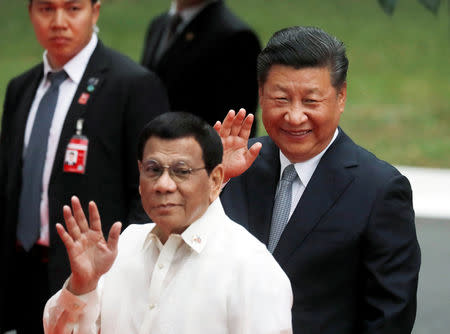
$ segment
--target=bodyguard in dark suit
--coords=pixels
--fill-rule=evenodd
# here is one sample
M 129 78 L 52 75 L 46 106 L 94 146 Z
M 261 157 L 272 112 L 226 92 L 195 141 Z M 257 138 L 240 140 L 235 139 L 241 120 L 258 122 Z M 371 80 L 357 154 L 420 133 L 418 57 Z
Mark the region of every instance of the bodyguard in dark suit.
M 19 333 L 43 333 L 42 320 L 43 306 L 48 297 L 59 289 L 70 271 L 63 245 L 56 234 L 55 223 L 63 221 L 62 208 L 75 193 L 86 209 L 89 200 L 95 200 L 103 212 L 104 230 L 108 231 L 114 222 L 120 220 L 126 224 L 142 222 L 143 216 L 138 191 L 137 140 L 142 127 L 155 116 L 168 110 L 168 102 L 164 88 L 156 76 L 124 56 L 104 46 L 93 31 L 99 14 L 100 2 L 95 0 L 68 1 L 62 0 L 32 0 L 29 4 L 29 14 L 38 40 L 45 49 L 44 62 L 9 82 L 4 106 L 0 144 L 0 196 L 1 260 L 2 264 L 0 310 L 0 332 L 16 327 Z M 50 82 L 54 71 L 65 74 L 55 97 L 56 108 L 41 106 L 49 96 L 53 86 Z M 47 127 L 47 135 L 35 136 L 38 127 L 43 131 L 42 120 L 49 111 L 54 112 Z M 22 218 L 32 213 L 33 207 L 37 207 L 38 226 L 33 226 Z M 44 168 L 37 180 L 37 203 L 26 198 L 34 191 L 37 168 Z M 81 157 L 76 161 L 66 162 L 69 155 Z M 43 140 L 43 144 L 36 146 L 34 142 Z M 26 234 L 35 231 L 30 240 Z M 40 167 L 39 156 L 45 162 Z M 89 141 L 84 147 L 81 139 Z
M 223 119 L 230 108 L 245 108 L 252 113 L 256 113 L 257 101 L 256 60 L 260 49 L 260 44 L 256 35 L 248 26 L 231 12 L 221 0 L 178 0 L 173 2 L 170 10 L 152 20 L 148 29 L 143 52 L 142 64 L 157 73 L 167 88 L 171 109 L 190 112 L 201 117 L 212 125 L 218 119 Z
M 393 167 L 354 143 L 338 125 L 346 100 L 346 76 L 348 64 L 343 43 L 319 29 L 307 27 L 295 27 L 278 31 L 258 57 L 258 73 L 260 101 L 263 121 L 269 136 L 250 141 L 250 149 L 246 148 L 252 116 L 245 118 L 245 111 L 230 112 L 223 124 L 217 123 L 215 127 L 221 135 L 225 151 L 224 164 L 228 166 L 227 178 L 233 177 L 225 187 L 221 197 L 226 213 L 266 244 L 290 279 L 294 293 L 293 326 L 295 333 L 310 334 L 390 333 L 394 334 L 411 333 L 416 313 L 416 295 L 420 262 L 420 251 L 416 236 L 411 188 L 408 180 Z M 286 175 L 288 170 L 293 171 L 291 180 Z M 256 159 L 249 169 L 238 177 Z

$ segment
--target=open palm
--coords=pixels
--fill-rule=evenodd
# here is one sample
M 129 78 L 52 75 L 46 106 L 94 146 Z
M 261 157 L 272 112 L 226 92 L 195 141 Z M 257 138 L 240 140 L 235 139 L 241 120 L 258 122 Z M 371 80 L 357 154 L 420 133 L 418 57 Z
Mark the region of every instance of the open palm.
M 112 226 L 109 234 L 108 241 L 105 240 L 102 232 L 100 216 L 97 207 L 94 202 L 89 202 L 89 213 L 90 225 L 86 218 L 78 198 L 74 196 L 71 201 L 72 203 L 72 211 L 69 206 L 64 206 L 63 211 L 67 232 L 61 224 L 57 224 L 56 228 L 66 248 L 69 258 L 72 274 L 69 282 L 68 289 L 73 293 L 78 295 L 86 293 L 95 289 L 97 285 L 99 278 L 110 269 L 117 255 L 117 245 L 121 227 L 121 223 L 117 222 Z
M 218 121 L 214 126 L 214 128 L 218 133 L 221 138 L 224 151 L 222 164 L 224 165 L 224 182 L 227 182 L 230 178 L 238 176 L 245 172 L 251 165 L 257 157 L 262 146 L 259 142 L 254 144 L 248 149 L 248 142 L 254 117 L 251 113 L 246 117 L 246 110 L 241 108 L 237 114 L 231 109 L 222 123 Z

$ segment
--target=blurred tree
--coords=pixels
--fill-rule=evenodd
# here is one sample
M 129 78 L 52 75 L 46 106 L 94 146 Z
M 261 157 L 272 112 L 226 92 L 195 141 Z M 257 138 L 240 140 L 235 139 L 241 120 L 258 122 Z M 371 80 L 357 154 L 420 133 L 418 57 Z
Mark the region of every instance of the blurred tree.
M 393 13 L 398 0 L 378 0 L 378 1 L 380 5 L 387 14 L 392 15 Z M 424 6 L 435 14 L 437 14 L 440 4 L 441 0 L 417 0 Z

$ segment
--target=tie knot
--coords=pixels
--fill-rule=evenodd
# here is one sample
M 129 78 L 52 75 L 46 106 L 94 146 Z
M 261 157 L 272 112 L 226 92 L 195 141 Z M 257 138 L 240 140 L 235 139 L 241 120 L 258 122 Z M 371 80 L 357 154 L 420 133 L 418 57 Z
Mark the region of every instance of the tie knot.
M 289 164 L 284 170 L 282 174 L 282 178 L 280 178 L 284 181 L 291 182 L 295 181 L 294 180 L 297 176 L 297 172 L 296 172 L 294 164 Z
M 66 72 L 63 70 L 56 72 L 49 72 L 48 75 L 48 79 L 50 80 L 52 88 L 53 87 L 59 87 L 62 82 L 68 77 Z

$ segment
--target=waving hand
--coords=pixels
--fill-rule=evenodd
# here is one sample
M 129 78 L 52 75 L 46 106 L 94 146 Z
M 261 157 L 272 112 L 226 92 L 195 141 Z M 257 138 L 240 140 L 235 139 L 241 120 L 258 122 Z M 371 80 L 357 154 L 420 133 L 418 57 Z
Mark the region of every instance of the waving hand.
M 67 289 L 77 295 L 83 294 L 93 290 L 96 288 L 99 278 L 110 269 L 117 255 L 117 246 L 121 228 L 121 222 L 114 223 L 110 230 L 109 234 L 108 241 L 105 240 L 102 232 L 100 216 L 96 205 L 93 201 L 89 203 L 89 215 L 90 225 L 86 218 L 78 198 L 74 195 L 71 200 L 72 209 L 68 206 L 64 206 L 63 211 L 67 232 L 61 224 L 56 224 L 56 229 L 66 248 L 68 254 L 72 272 Z
M 241 108 L 237 114 L 232 110 L 229 111 L 223 122 L 217 121 L 213 128 L 220 134 L 224 150 L 223 159 L 222 163 L 223 163 L 225 169 L 224 174 L 224 182 L 227 182 L 230 178 L 235 177 L 240 175 L 248 169 L 257 157 L 262 146 L 260 142 L 253 144 L 249 149 L 247 145 L 254 117 L 251 113 L 246 118 L 246 110 Z

